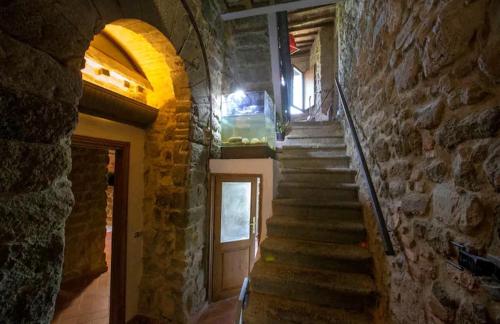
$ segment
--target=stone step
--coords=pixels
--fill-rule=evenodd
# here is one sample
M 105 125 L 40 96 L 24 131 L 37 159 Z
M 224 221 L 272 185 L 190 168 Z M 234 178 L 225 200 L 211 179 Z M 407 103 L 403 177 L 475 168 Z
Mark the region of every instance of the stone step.
M 282 149 L 278 150 L 277 158 L 280 159 L 283 157 L 309 157 L 313 158 L 322 157 L 327 157 L 346 156 L 346 144 L 337 144 L 323 147 L 307 146 L 293 145 L 295 146 L 284 145 Z
M 305 150 L 312 149 L 334 149 L 340 147 L 346 148 L 346 147 L 345 143 L 337 144 L 327 144 L 329 143 L 323 144 L 318 143 L 298 144 L 286 144 L 284 143 L 278 151 L 279 152 L 281 152 L 285 150 L 296 149 L 307 149 Z
M 344 133 L 342 127 L 311 127 L 307 127 L 301 126 L 303 127 L 293 127 L 288 135 L 289 136 L 309 137 L 328 136 L 343 136 Z
M 281 181 L 278 185 L 278 198 L 291 198 L 314 199 L 331 199 L 335 201 L 358 201 L 358 191 L 359 187 L 354 184 L 319 183 L 305 183 Z
M 333 168 L 337 167 L 342 168 L 348 168 L 350 163 L 350 157 L 346 156 L 326 157 L 302 157 L 284 156 L 279 159 L 280 163 L 283 168 Z
M 315 128 L 320 129 L 326 127 L 342 127 L 341 123 L 337 121 L 302 121 L 300 122 L 291 122 L 290 125 L 292 129 L 295 128 Z
M 299 136 L 287 135 L 284 144 L 287 145 L 307 144 L 305 145 L 314 144 L 345 144 L 343 136 L 314 136 L 316 137 L 308 136 Z
M 305 182 L 320 183 L 318 182 L 327 183 L 355 183 L 356 171 L 348 168 L 281 168 L 281 179 L 285 181 L 295 182 L 299 182 L 303 183 Z
M 362 209 L 360 203 L 357 201 L 337 201 L 330 198 L 326 199 L 314 198 L 315 199 L 299 198 L 278 198 L 273 200 L 273 216 L 279 217 L 283 216 L 301 219 L 309 219 L 317 222 L 326 219 L 349 220 L 358 221 L 362 219 Z
M 320 269 L 332 270 L 344 272 L 361 273 L 369 274 L 372 269 L 372 261 L 370 253 L 367 249 L 357 245 L 339 244 L 309 241 L 294 240 L 271 237 L 267 237 L 261 245 L 261 250 L 262 260 L 269 262 L 287 264 L 297 266 Z
M 244 312 L 244 324 L 274 324 L 278 323 L 283 324 L 311 323 L 318 324 L 367 324 L 372 323 L 372 317 L 366 312 L 360 312 L 356 310 L 349 310 L 333 308 L 328 306 L 324 306 L 316 305 L 305 302 L 286 299 L 275 296 L 252 291 L 249 297 L 249 304 L 247 308 Z
M 357 244 L 366 239 L 366 234 L 364 226 L 361 220 L 351 220 L 337 219 L 333 218 L 329 219 L 325 218 L 320 222 L 314 220 L 297 218 L 284 216 L 272 216 L 267 222 L 267 231 L 269 237 L 278 237 L 292 239 L 345 244 Z
M 338 272 L 306 268 L 292 267 L 287 265 L 273 264 L 259 260 L 255 265 L 251 273 L 250 280 L 251 293 L 254 292 L 262 293 L 299 301 L 336 308 L 355 309 L 363 309 L 372 304 L 375 298 L 375 286 L 373 280 L 368 275 L 362 274 Z

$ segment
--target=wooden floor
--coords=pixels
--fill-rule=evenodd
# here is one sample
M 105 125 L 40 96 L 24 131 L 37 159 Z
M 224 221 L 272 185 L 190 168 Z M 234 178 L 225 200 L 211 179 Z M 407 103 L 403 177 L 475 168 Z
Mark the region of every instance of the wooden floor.
M 200 319 L 195 323 L 200 324 L 234 324 L 235 322 L 237 302 L 237 297 L 228 299 L 211 304 L 210 304 L 200 317 Z
M 62 285 L 57 301 L 56 310 L 52 324 L 109 324 L 109 307 L 110 285 L 110 273 L 109 266 L 111 263 L 111 232 L 107 232 L 105 245 L 106 261 L 108 265 L 108 271 L 95 278 L 90 278 L 68 285 Z
M 110 270 L 95 278 L 91 278 L 69 285 L 63 285 L 57 301 L 56 311 L 52 324 L 109 324 L 109 303 L 110 281 Z M 234 324 L 236 313 L 237 297 L 236 297 L 210 304 L 202 313 L 195 324 Z M 111 233 L 107 232 L 105 249 L 107 265 L 111 264 Z

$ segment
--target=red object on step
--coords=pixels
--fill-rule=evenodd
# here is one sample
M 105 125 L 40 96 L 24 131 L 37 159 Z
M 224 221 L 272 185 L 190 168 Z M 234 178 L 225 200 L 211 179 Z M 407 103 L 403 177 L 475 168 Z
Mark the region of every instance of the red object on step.
M 294 36 L 291 34 L 289 34 L 289 42 L 290 54 L 293 54 L 300 50 L 299 49 L 296 44 L 296 42 Z
M 367 242 L 366 241 L 362 241 L 360 244 L 361 247 L 363 248 L 367 248 L 368 246 Z

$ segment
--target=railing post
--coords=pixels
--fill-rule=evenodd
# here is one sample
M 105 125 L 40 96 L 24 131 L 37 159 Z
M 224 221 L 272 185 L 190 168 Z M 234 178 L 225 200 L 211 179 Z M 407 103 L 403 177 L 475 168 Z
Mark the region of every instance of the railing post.
M 338 79 L 336 76 L 335 81 L 339 94 L 342 103 L 342 107 L 348 123 L 361 163 L 364 175 L 368 185 L 370 197 L 374 206 L 376 219 L 379 230 L 386 255 L 395 255 L 394 249 L 388 232 L 387 227 L 378 198 L 368 167 L 359 139 L 348 105 Z
M 237 306 L 235 321 L 234 323 L 237 324 L 242 324 L 243 322 L 243 311 L 246 306 L 248 295 L 249 278 L 247 277 L 246 277 L 243 282 L 238 299 Z

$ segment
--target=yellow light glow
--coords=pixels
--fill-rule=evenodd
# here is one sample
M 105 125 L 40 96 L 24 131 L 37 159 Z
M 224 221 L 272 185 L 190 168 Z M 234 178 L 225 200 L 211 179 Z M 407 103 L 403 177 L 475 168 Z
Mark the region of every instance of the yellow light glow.
M 104 88 L 156 108 L 160 108 L 170 104 L 176 99 L 171 71 L 175 71 L 176 84 L 187 84 L 179 88 L 181 97 L 189 97 L 188 82 L 185 74 L 179 73 L 183 68 L 182 58 L 178 57 L 175 48 L 163 34 L 150 25 L 134 19 L 123 19 L 107 25 L 100 36 L 95 38 L 85 55 L 86 64 L 82 71 L 83 79 Z
M 143 82 L 139 82 L 121 73 L 114 70 L 104 63 L 98 62 L 96 58 L 91 57 L 89 54 L 85 56 L 86 63 L 84 68 L 82 71 L 83 79 L 107 89 L 128 97 L 143 103 L 147 103 L 147 91 L 143 91 L 149 86 Z
M 143 25 L 131 21 L 130 23 L 118 24 L 110 24 L 106 26 L 104 30 L 107 34 L 112 36 L 122 47 L 127 49 L 129 55 L 137 62 L 141 63 L 141 68 L 151 84 L 153 91 L 149 91 L 146 86 L 139 84 L 136 90 L 139 94 L 143 92 L 147 93 L 147 104 L 154 107 L 163 107 L 167 102 L 175 97 L 169 64 L 174 66 L 177 56 L 176 51 L 172 44 L 158 31 L 149 26 Z

